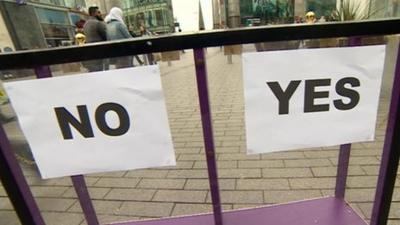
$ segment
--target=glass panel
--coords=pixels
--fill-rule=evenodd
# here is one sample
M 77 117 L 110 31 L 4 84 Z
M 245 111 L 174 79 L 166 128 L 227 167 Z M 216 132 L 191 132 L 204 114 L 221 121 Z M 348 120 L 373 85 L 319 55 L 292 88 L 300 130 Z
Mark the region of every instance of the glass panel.
M 399 4 L 397 0 L 375 1 L 359 1 L 345 0 L 341 1 L 331 0 L 322 1 L 314 0 L 295 1 L 281 0 L 242 0 L 240 3 L 240 10 L 241 26 L 247 26 L 275 24 L 290 23 L 302 23 L 306 22 L 306 16 L 307 12 L 312 12 L 315 16 L 313 22 L 342 21 L 395 17 L 399 15 Z M 225 19 L 230 17 L 226 14 L 227 6 L 222 3 L 219 5 L 214 5 L 214 11 L 218 11 L 214 15 L 215 26 L 224 28 L 228 23 Z M 178 9 L 174 14 L 180 22 L 181 20 L 181 12 Z M 197 29 L 195 21 L 190 30 Z M 208 10 L 208 7 L 203 6 L 202 11 Z M 188 22 L 183 21 L 185 25 Z
M 65 1 L 63 0 L 52 0 L 52 3 L 56 5 L 62 6 L 66 6 Z
M 68 7 L 80 9 L 82 9 L 86 7 L 86 4 L 84 0 L 65 0 L 65 5 Z
M 294 14 L 294 8 L 293 1 L 287 0 L 272 0 L 268 1 L 254 1 L 253 4 L 253 13 L 254 17 L 261 19 L 263 25 L 264 24 L 287 23 L 293 22 Z
M 39 18 L 39 21 L 42 23 L 55 24 L 61 24 L 68 25 L 69 23 L 67 13 L 61 11 L 57 11 L 48 9 L 40 8 L 36 8 L 36 11 Z
M 120 221 L 134 220 L 139 218 L 144 219 L 182 214 L 186 209 L 186 203 L 178 200 L 179 196 L 183 194 L 185 198 L 201 199 L 202 203 L 190 203 L 189 211 L 201 213 L 210 209 L 210 204 L 205 202 L 207 194 L 207 184 L 199 190 L 184 190 L 187 175 L 180 176 L 181 171 L 191 169 L 195 161 L 185 159 L 179 163 L 177 167 L 170 167 L 151 169 L 92 174 L 86 176 L 86 181 L 95 204 L 99 218 L 101 224 Z M 146 65 L 156 61 L 160 67 L 162 84 L 167 105 L 169 121 L 177 121 L 170 125 L 172 134 L 177 141 L 176 146 L 177 155 L 184 152 L 191 154 L 202 155 L 200 146 L 184 148 L 184 141 L 179 139 L 185 138 L 185 134 L 193 134 L 195 139 L 199 141 L 201 132 L 200 127 L 186 128 L 191 130 L 184 133 L 179 132 L 181 124 L 188 118 L 195 118 L 195 124 L 199 124 L 199 114 L 197 108 L 197 92 L 195 88 L 195 84 L 193 56 L 190 51 L 182 55 L 178 52 L 168 53 L 157 53 L 100 60 L 54 65 L 50 67 L 54 77 L 69 76 L 87 72 L 89 65 L 97 65 L 102 68 L 114 69 L 125 66 L 131 59 L 134 66 Z M 9 101 L 5 104 L 0 106 L 0 121 L 3 113 L 5 117 L 3 124 L 12 143 L 18 141 L 21 146 L 16 148 L 18 158 L 31 188 L 48 225 L 59 225 L 61 220 L 73 224 L 79 224 L 83 222 L 83 216 L 69 177 L 44 180 L 40 178 L 26 141 L 19 127 Z M 19 224 L 18 220 L 9 203 L 0 205 L 1 221 L 7 221 L 7 224 Z M 3 81 L 8 82 L 23 79 L 35 79 L 33 70 L 29 70 L 26 75 L 20 77 L 12 72 Z M 121 198 L 115 195 L 119 191 L 132 191 L 140 194 L 128 201 L 125 197 Z M 6 200 L 7 196 L 0 185 L 0 199 L 2 203 Z M 196 168 L 192 173 L 205 173 L 205 168 Z M 155 192 L 160 192 L 156 196 L 158 203 L 150 201 Z M 11 215 L 4 215 L 2 210 L 8 210 Z M 180 118 L 181 110 L 186 114 L 184 118 Z M 177 89 L 187 84 L 191 84 L 186 88 Z M 97 204 L 101 204 L 103 209 L 97 208 Z M 131 210 L 131 206 L 142 210 Z M 176 200 L 178 209 L 174 210 Z M 177 68 L 180 73 L 174 73 Z M 156 212 L 154 206 L 160 209 Z M 205 177 L 200 180 L 206 182 Z M 53 210 L 60 210 L 56 214 Z M 68 209 L 68 212 L 62 209 Z
M 34 1 L 47 4 L 51 4 L 61 6 L 66 6 L 65 1 L 63 0 L 34 0 Z
M 147 28 L 148 26 L 148 28 L 152 27 L 153 23 L 152 25 L 152 18 L 151 11 L 146 11 L 144 15 L 145 15 L 145 24 Z
M 320 19 L 323 15 L 325 19 L 329 21 L 332 20 L 338 20 L 336 13 L 336 0 L 330 0 L 322 2 L 321 1 L 311 0 L 307 0 L 306 3 L 306 7 L 307 11 L 313 11 Z
M 74 13 L 69 13 L 69 14 L 72 24 L 76 24 L 77 22 L 81 20 L 81 15 Z
M 140 12 L 142 13 L 138 13 L 136 16 L 136 19 L 138 26 L 143 25 L 141 24 L 145 24 L 146 19 L 145 18 L 145 12 Z
M 67 39 L 69 38 L 68 31 L 69 27 L 56 25 L 42 24 L 43 34 L 44 32 L 45 37 L 58 38 L 63 38 Z
M 90 72 L 148 65 L 155 62 L 160 67 L 162 84 L 178 166 L 172 167 L 86 175 L 86 180 L 101 223 L 108 224 L 112 222 L 204 213 L 212 211 L 212 207 L 207 173 L 194 64 L 192 49 L 181 51 L 164 52 L 60 64 L 49 66 L 54 76 L 70 76 Z M 244 89 L 242 69 L 242 54 L 255 52 L 336 47 L 343 47 L 349 44 L 349 38 L 332 38 L 328 39 L 314 39 L 284 42 L 263 42 L 243 45 L 214 47 L 205 49 L 214 133 L 215 150 L 217 154 L 218 170 L 223 210 L 262 206 L 332 195 L 337 167 L 338 146 L 255 155 L 247 155 Z M 371 208 L 383 145 L 395 62 L 399 37 L 377 37 L 362 38 L 362 45 L 388 44 L 384 75 L 382 83 L 375 141 L 353 144 L 346 199 L 367 221 L 370 217 Z M 0 121 L 6 130 L 7 134 L 48 225 L 59 225 L 61 220 L 73 224 L 84 224 L 84 218 L 69 177 L 43 180 L 39 176 L 34 160 L 8 99 L 0 89 Z M 312 0 L 297 1 L 281 0 L 242 0 L 240 4 L 240 26 L 251 26 L 300 22 L 304 22 L 307 11 L 313 10 L 316 21 L 322 22 L 321 17 L 329 21 L 329 11 L 338 9 L 330 0 L 323 4 Z M 158 1 L 130 0 L 127 4 L 131 11 L 125 13 L 129 29 L 139 36 L 139 26 L 144 23 L 155 32 L 170 32 L 174 16 L 185 32 L 198 30 L 198 1 L 184 1 L 195 6 L 186 10 L 186 14 L 180 14 L 181 7 L 174 5 L 173 15 L 170 9 L 157 6 Z M 70 21 L 74 24 L 82 18 L 77 14 L 38 8 L 36 16 L 29 18 L 43 28 L 43 34 L 37 37 L 53 47 L 70 44 L 72 28 Z M 369 18 L 387 18 L 400 15 L 398 1 L 371 1 L 370 12 L 378 11 Z M 4 188 L 0 187 L 0 224 L 19 224 Z M 35 79 L 34 70 L 0 70 L 1 82 Z M 225 6 L 221 6 L 215 19 L 220 27 L 227 28 Z M 210 8 L 203 4 L 203 17 L 210 20 Z M 10 23 L 1 27 L 20 27 L 16 20 L 6 20 Z M 399 221 L 400 217 L 394 213 L 390 218 L 393 225 Z M 396 194 L 393 199 L 394 209 L 400 202 Z M 395 194 L 399 191 L 397 183 Z M 287 61 L 296 61 L 289 57 Z M 270 68 L 264 68 L 267 74 Z M 18 38 L 11 40 L 18 43 Z M 211 30 L 212 24 L 206 28 Z
M 170 126 L 177 159 L 176 167 L 93 174 L 85 176 L 95 204 L 98 208 L 99 217 L 102 224 L 112 222 L 203 213 L 212 211 L 204 150 L 193 55 L 193 50 L 158 53 L 85 62 L 79 62 L 50 66 L 54 76 L 65 76 L 83 73 L 93 70 L 114 69 L 130 66 L 143 66 L 155 60 L 160 68 L 163 90 L 166 101 Z M 217 155 L 219 180 L 223 209 L 227 210 L 274 204 L 332 195 L 337 167 L 338 146 L 299 150 L 257 155 L 247 155 L 244 104 L 244 92 L 242 68 L 242 54 L 263 51 L 306 48 L 348 46 L 348 39 L 332 39 L 310 40 L 287 42 L 270 42 L 208 48 L 205 51 L 207 62 L 208 81 L 212 112 L 215 148 Z M 361 40 L 365 44 L 377 44 L 388 43 L 386 65 L 382 86 L 375 142 L 356 143 L 352 145 L 352 152 L 346 196 L 349 203 L 361 212 L 361 216 L 368 220 L 373 197 L 380 156 L 382 151 L 395 61 L 398 43 L 398 37 L 371 37 Z M 48 224 L 55 225 L 66 218 L 79 224 L 84 220 L 69 178 L 62 178 L 46 180 L 40 179 L 28 146 L 20 129 L 10 104 L 6 98 L 1 102 L 2 96 L 0 91 L 0 118 L 14 147 L 30 185 L 44 215 L 52 215 L 55 219 Z M 1 71 L 2 82 L 26 79 L 35 79 L 33 70 Z M 4 190 L 0 188 L 0 200 L 7 199 Z M 0 208 L 13 212 L 9 204 Z M 12 221 L 17 221 L 16 216 L 12 214 L 7 217 Z M 55 206 L 59 211 L 54 215 Z
M 220 48 L 207 48 L 207 63 L 214 133 L 214 140 L 218 157 L 219 179 L 222 190 L 222 203 L 232 203 L 234 208 L 244 208 L 268 204 L 275 204 L 334 195 L 338 152 L 339 146 L 295 150 L 256 155 L 246 155 L 246 137 L 244 105 L 244 78 L 242 72 L 243 54 L 264 51 L 269 51 L 272 55 L 276 50 L 303 49 L 325 47 L 343 47 L 348 45 L 348 39 L 338 38 L 334 39 L 308 40 L 284 42 L 271 42 L 248 44 L 240 46 L 224 46 Z M 352 147 L 346 198 L 355 209 L 361 211 L 361 216 L 368 220 L 374 195 L 379 161 L 382 151 L 391 92 L 399 38 L 394 36 L 382 37 L 382 36 L 361 39 L 363 45 L 380 44 L 388 44 L 385 66 L 381 91 L 375 141 L 371 142 L 354 143 Z M 362 184 L 358 183 L 363 179 L 373 178 L 374 182 Z M 263 71 L 268 75 L 269 68 L 264 66 Z M 235 186 L 228 189 L 229 182 L 234 182 Z M 244 196 L 240 200 L 235 197 L 241 194 Z M 295 58 L 287 58 L 288 62 L 292 62 Z M 371 161 L 367 162 L 367 158 L 372 156 Z M 265 137 L 267 143 L 269 137 Z M 185 157 L 183 152 L 181 158 Z
M 86 21 L 88 19 L 88 15 L 83 14 L 79 13 L 69 13 L 70 18 L 73 25 L 74 24 L 76 26 L 78 22 L 82 23 Z M 80 25 L 83 26 L 83 25 L 84 24 Z
M 157 10 L 155 11 L 156 17 L 157 25 L 163 25 L 163 17 L 162 10 Z
M 50 0 L 34 0 L 34 1 L 47 4 L 51 4 L 53 2 Z

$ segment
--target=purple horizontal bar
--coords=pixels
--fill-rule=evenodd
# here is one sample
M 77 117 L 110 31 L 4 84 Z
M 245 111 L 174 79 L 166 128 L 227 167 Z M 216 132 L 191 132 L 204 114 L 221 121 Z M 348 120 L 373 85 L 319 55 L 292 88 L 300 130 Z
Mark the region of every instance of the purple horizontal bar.
M 367 225 L 367 223 L 343 200 L 333 197 L 326 197 L 328 198 L 323 198 L 290 203 L 256 208 L 223 212 L 224 225 Z M 198 215 L 152 220 L 131 222 L 115 223 L 112 225 L 211 225 L 214 223 L 212 214 L 204 214 L 202 215 Z

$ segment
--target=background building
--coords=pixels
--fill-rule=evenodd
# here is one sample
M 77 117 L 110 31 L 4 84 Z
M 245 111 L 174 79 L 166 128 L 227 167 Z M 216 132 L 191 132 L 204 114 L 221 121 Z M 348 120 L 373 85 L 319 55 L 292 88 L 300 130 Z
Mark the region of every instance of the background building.
M 113 7 L 118 7 L 122 9 L 123 7 L 123 1 L 121 0 L 86 0 L 86 3 L 87 7 L 94 6 L 98 6 L 101 12 L 106 15 L 110 10 Z
M 264 25 L 269 24 L 293 23 L 296 18 L 304 18 L 307 11 L 313 11 L 319 19 L 322 15 L 326 18 L 330 18 L 339 11 L 346 12 L 357 15 L 355 19 L 380 18 L 395 17 L 400 16 L 400 0 L 239 0 L 213 0 L 213 13 L 214 27 L 219 28 L 222 21 L 228 21 L 227 24 L 229 24 L 231 9 L 236 7 L 230 6 L 240 3 L 240 20 L 241 26 L 255 25 L 260 24 Z M 336 19 L 345 20 L 349 19 L 339 18 L 336 15 Z
M 0 47 L 2 51 L 9 50 L 20 50 L 53 47 L 72 44 L 75 30 L 75 23 L 81 19 L 87 19 L 87 16 L 84 12 L 86 5 L 84 0 L 45 0 L 27 1 L 23 4 L 18 4 L 14 1 L 0 0 L 0 28 L 1 32 Z
M 171 0 L 125 0 L 123 8 L 126 21 L 130 30 L 139 35 L 139 27 L 143 24 L 149 31 L 161 34 L 166 33 L 170 33 L 175 31 L 174 20 Z
M 0 52 L 12 51 L 15 50 L 15 47 L 11 37 L 9 33 L 6 25 L 4 20 L 2 16 L 0 16 Z

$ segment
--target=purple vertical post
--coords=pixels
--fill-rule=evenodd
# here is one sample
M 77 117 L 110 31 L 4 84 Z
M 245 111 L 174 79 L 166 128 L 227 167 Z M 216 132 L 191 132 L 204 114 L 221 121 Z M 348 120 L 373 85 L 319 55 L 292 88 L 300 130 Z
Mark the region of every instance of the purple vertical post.
M 72 181 L 79 200 L 80 204 L 85 215 L 86 220 L 88 224 L 89 225 L 99 225 L 98 219 L 91 200 L 90 197 L 86 184 L 84 177 L 82 175 L 79 175 L 75 176 L 71 176 Z
M 348 46 L 361 46 L 362 42 L 362 37 L 356 36 L 358 37 L 350 37 L 348 42 Z
M 351 144 L 340 145 L 339 157 L 338 162 L 335 192 L 335 197 L 342 199 L 344 199 L 346 182 L 347 180 L 348 169 L 349 161 L 350 156 Z
M 17 214 L 22 224 L 41 225 L 45 225 L 44 221 L 36 203 L 22 171 L 16 159 L 13 151 L 12 151 L 10 143 L 2 126 L 0 124 L 0 179 L 6 191 L 9 198 L 12 203 Z
M 89 192 L 88 192 L 84 177 L 82 175 L 78 175 L 76 176 L 71 176 L 72 181 L 79 200 L 88 225 L 99 225 L 99 224 L 94 207 L 90 198 Z M 41 79 L 42 78 L 47 78 L 52 77 L 52 75 L 51 70 L 49 66 L 40 66 L 35 68 L 35 71 L 37 78 Z
M 348 172 L 349 161 L 351 148 L 351 144 L 345 144 L 340 146 L 337 171 L 336 182 L 335 193 L 335 197 L 343 199 L 345 195 L 345 190 Z M 348 46 L 360 46 L 361 44 L 361 37 L 350 37 L 349 39 Z
M 203 48 L 199 49 L 194 49 L 194 57 L 196 72 L 197 84 L 200 107 L 204 141 L 208 172 L 210 187 L 211 195 L 213 206 L 214 219 L 215 225 L 223 225 L 222 214 L 217 171 L 215 151 L 214 145 L 212 123 L 208 88 L 207 79 L 207 75 L 206 60 L 204 54 L 204 49 Z
M 399 161 L 400 155 L 400 51 L 398 51 L 392 93 L 387 127 L 380 168 L 374 203 L 371 218 L 371 225 L 386 225 L 391 204 Z
M 52 73 L 50 67 L 48 66 L 39 66 L 34 69 L 35 71 L 36 77 L 39 78 L 39 79 L 52 77 Z

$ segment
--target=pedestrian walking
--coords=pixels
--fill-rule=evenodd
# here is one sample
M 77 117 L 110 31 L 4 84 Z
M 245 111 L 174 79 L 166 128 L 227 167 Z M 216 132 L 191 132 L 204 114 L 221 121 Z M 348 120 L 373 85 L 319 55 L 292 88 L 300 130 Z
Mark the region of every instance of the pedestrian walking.
M 86 39 L 86 43 L 93 43 L 97 42 L 106 41 L 107 39 L 106 26 L 102 14 L 97 6 L 89 7 L 89 13 L 90 17 L 85 24 L 83 28 L 83 31 Z M 99 60 L 94 60 L 86 61 L 82 63 L 88 70 L 90 72 L 98 71 L 102 71 L 108 69 L 108 65 L 107 60 L 101 59 Z
M 121 9 L 117 7 L 113 7 L 110 11 L 110 13 L 106 16 L 105 20 L 107 29 L 107 39 L 111 41 L 124 39 L 133 38 L 131 34 L 129 33 L 128 29 L 123 20 L 123 13 Z M 119 57 L 112 59 L 110 63 L 115 65 L 116 68 L 121 68 L 132 67 L 133 65 L 133 57 L 131 56 L 126 56 L 124 57 Z
M 141 24 L 139 28 L 141 36 L 144 37 L 148 37 L 152 35 L 153 35 L 153 33 L 147 29 L 145 25 L 143 24 Z M 155 59 L 154 61 L 154 57 L 152 53 L 149 53 L 144 56 L 145 60 L 146 62 L 147 60 L 147 64 L 152 65 L 156 64 Z

